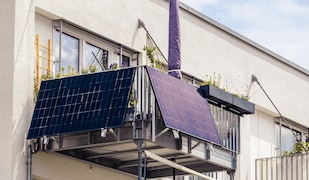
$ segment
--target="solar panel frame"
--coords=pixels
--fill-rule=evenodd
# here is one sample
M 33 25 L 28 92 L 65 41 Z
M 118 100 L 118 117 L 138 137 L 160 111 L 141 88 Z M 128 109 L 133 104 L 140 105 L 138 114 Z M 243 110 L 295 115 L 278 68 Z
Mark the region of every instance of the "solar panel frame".
M 196 138 L 216 144 L 221 146 L 222 143 L 220 138 L 211 113 L 207 100 L 201 96 L 198 92 L 196 87 L 167 74 L 159 71 L 153 68 L 147 66 L 146 68 L 149 78 L 152 87 L 159 107 L 159 109 L 162 115 L 165 126 Z
M 27 139 L 32 139 L 47 136 L 51 136 L 63 134 L 68 134 L 96 130 L 103 128 L 115 128 L 123 126 L 128 105 L 130 92 L 133 84 L 136 68 L 127 68 L 123 69 L 77 76 L 55 79 L 41 82 L 41 84 L 31 122 L 28 134 Z

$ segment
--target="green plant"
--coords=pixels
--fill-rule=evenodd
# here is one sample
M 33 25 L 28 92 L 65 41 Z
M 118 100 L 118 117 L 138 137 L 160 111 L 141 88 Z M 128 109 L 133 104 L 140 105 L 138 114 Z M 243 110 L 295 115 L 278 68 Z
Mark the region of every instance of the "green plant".
M 244 100 L 249 101 L 249 97 L 245 95 L 241 94 L 233 93 L 233 95 Z
M 160 70 L 167 70 L 167 64 L 163 62 L 156 58 L 155 59 L 155 55 L 154 55 L 157 49 L 155 48 L 157 47 L 152 47 L 144 46 L 143 50 L 146 51 L 146 55 L 150 62 L 150 66 Z
M 58 72 L 55 76 L 55 78 L 67 77 L 77 75 L 77 72 L 75 70 L 75 68 L 74 68 L 69 65 L 67 66 L 67 70 L 66 72 L 64 67 L 61 68 L 61 72 Z
M 294 152 L 290 151 L 284 151 L 282 155 L 284 156 L 288 156 L 292 154 Z
M 205 75 L 205 79 L 202 83 L 202 85 L 210 85 L 214 86 L 218 88 L 220 88 L 221 79 L 221 75 L 220 74 L 216 74 L 214 71 L 213 76 L 211 76 Z
M 230 83 L 226 81 L 224 85 L 221 88 L 221 74 L 214 72 L 212 76 L 206 75 L 205 74 L 205 79 L 203 80 L 202 85 L 211 85 L 221 89 L 227 92 L 229 92 L 228 88 L 229 84 L 227 83 Z M 249 89 L 245 91 L 246 94 L 233 93 L 231 93 L 235 96 L 248 101 L 249 99 L 249 98 L 248 94 L 250 89 Z
M 138 102 L 138 101 L 135 96 L 135 90 L 132 88 L 130 92 L 129 101 L 129 108 L 133 108 Z
M 82 68 L 81 73 L 84 74 L 93 73 L 98 71 L 98 70 L 97 66 L 93 65 L 92 65 L 87 68 Z
M 97 66 L 93 66 L 93 65 L 89 67 L 89 71 L 92 73 L 97 72 L 98 71 Z
M 306 143 L 301 141 L 300 141 L 298 142 L 297 142 L 293 144 L 293 148 L 292 152 L 295 153 L 301 153 L 306 151 L 306 149 L 307 151 L 309 147 L 309 143 L 307 141 Z
M 154 52 L 156 48 L 157 47 L 150 47 L 144 46 L 143 50 L 146 51 L 146 55 L 150 61 L 151 68 L 152 67 L 156 66 L 155 65 L 156 60 L 157 61 L 154 56 Z
M 65 77 L 77 75 L 77 72 L 75 72 L 75 68 L 70 66 L 69 64 L 67 68 L 67 73 L 64 73 L 62 74 L 64 78 Z
M 116 63 L 112 63 L 109 68 L 110 70 L 114 70 L 118 68 L 118 64 Z
M 89 69 L 85 68 L 82 68 L 81 73 L 84 74 L 88 74 L 89 73 Z
M 37 82 L 35 76 L 34 78 L 34 88 L 33 97 L 33 101 L 36 102 L 39 90 Z

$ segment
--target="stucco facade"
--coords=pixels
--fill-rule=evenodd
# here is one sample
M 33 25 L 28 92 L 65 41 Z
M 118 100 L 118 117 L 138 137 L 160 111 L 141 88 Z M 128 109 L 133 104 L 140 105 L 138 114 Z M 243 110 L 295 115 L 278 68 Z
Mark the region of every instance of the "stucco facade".
M 0 166 L 1 179 L 25 179 L 27 175 L 27 142 L 26 138 L 34 106 L 33 95 L 35 63 L 34 58 L 34 52 L 35 34 L 39 34 L 43 43 L 49 39 L 53 39 L 53 20 L 63 19 L 139 52 L 138 56 L 141 64 L 146 64 L 146 56 L 143 49 L 146 44 L 146 33 L 143 29 L 138 27 L 138 19 L 142 20 L 164 55 L 167 57 L 168 37 L 168 0 L 134 0 L 102 1 L 96 0 L 87 2 L 79 0 L 60 1 L 34 0 L 25 0 L 23 1 L 0 1 L 0 17 L 2 24 L 0 30 L 0 69 L 0 88 L 1 146 L 0 153 L 2 162 Z M 184 4 L 180 4 L 180 17 L 182 52 L 182 71 L 202 79 L 207 75 L 212 75 L 214 72 L 221 75 L 221 84 L 234 93 L 243 94 L 250 89 L 249 93 L 250 101 L 256 104 L 256 114 L 241 118 L 241 148 L 239 156 L 236 175 L 237 179 L 246 180 L 255 179 L 255 159 L 263 157 L 276 156 L 275 127 L 275 118 L 279 115 L 260 88 L 256 83 L 251 83 L 251 74 L 256 76 L 283 115 L 299 126 L 304 141 L 306 130 L 309 126 L 309 112 L 305 110 L 309 105 L 309 72 L 237 33 L 199 13 Z M 60 155 L 41 152 L 33 156 L 33 174 L 35 179 L 100 179 L 104 177 L 111 179 L 136 179 L 136 177 L 82 161 L 65 157 Z

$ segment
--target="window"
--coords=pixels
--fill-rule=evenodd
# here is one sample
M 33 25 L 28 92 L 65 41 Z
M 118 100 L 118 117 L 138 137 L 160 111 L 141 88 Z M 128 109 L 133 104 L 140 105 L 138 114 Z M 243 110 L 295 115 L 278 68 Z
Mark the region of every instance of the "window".
M 128 56 L 122 55 L 122 59 L 121 66 L 124 67 L 130 67 L 130 58 Z
M 59 63 L 55 63 L 56 73 L 62 73 L 66 74 L 71 73 L 78 73 L 79 71 L 79 39 L 65 33 L 62 33 L 61 52 L 61 60 L 60 65 L 61 63 L 61 68 L 59 68 Z M 57 62 L 59 62 L 60 56 L 59 50 L 60 46 L 60 32 L 56 30 L 55 39 L 55 48 L 54 54 Z
M 72 24 L 66 21 L 54 21 L 54 40 L 53 38 L 54 46 L 54 55 L 55 59 L 54 64 L 54 69 L 55 75 L 73 75 L 82 73 L 83 74 L 95 72 L 108 70 L 112 67 L 128 67 L 132 65 L 137 65 L 138 56 L 138 52 L 131 49 L 113 41 L 91 32 L 85 29 Z
M 108 51 L 96 46 L 86 42 L 85 55 L 85 57 L 82 64 L 82 73 L 93 72 L 99 71 L 103 71 L 108 69 Z
M 280 133 L 280 125 L 281 124 L 277 123 L 275 125 L 276 151 L 276 155 L 279 156 L 281 155 L 285 152 L 290 152 L 293 150 L 293 146 L 297 141 L 295 135 L 294 137 L 294 133 L 300 141 L 301 139 L 301 132 L 298 131 L 292 128 L 293 134 L 289 128 L 283 125 L 281 125 L 281 136 Z M 280 142 L 280 138 L 281 140 L 281 145 Z

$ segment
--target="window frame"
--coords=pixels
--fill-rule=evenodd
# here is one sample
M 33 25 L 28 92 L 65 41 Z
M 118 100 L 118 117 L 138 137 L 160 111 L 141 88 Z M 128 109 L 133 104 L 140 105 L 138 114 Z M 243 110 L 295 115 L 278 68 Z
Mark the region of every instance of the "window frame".
M 291 137 L 293 137 L 296 139 L 292 145 L 291 143 L 291 149 L 287 150 L 286 149 L 282 149 L 282 141 L 284 141 L 282 132 L 282 128 L 285 128 L 285 130 L 290 131 L 290 128 L 295 132 L 300 141 L 302 141 L 307 138 L 305 136 L 305 135 L 307 131 L 306 127 L 300 125 L 293 122 L 293 121 L 286 118 L 283 118 L 286 120 L 284 120 L 280 117 L 276 117 L 274 122 L 274 139 L 275 137 L 274 145 L 275 153 L 278 157 L 279 156 L 283 155 L 285 151 L 292 151 L 293 146 L 297 141 L 296 137 L 293 136 L 295 135 L 291 132 Z M 278 139 L 281 140 L 281 142 L 278 142 Z M 277 127 L 279 128 L 278 132 L 277 132 Z
M 53 40 L 56 36 L 56 31 L 62 32 L 79 40 L 79 46 L 78 53 L 79 57 L 78 62 L 78 74 L 82 74 L 83 65 L 86 59 L 86 49 L 87 43 L 102 49 L 108 51 L 108 68 L 113 63 L 117 63 L 120 67 L 122 62 L 121 63 L 122 58 L 121 55 L 129 57 L 129 66 L 132 66 L 134 64 L 133 61 L 136 60 L 135 65 L 138 65 L 138 56 L 139 52 L 122 45 L 99 35 L 83 28 L 77 26 L 64 20 L 57 20 L 53 22 Z M 55 62 L 53 68 L 53 73 L 61 72 L 61 61 L 60 57 L 58 55 L 58 61 Z M 60 63 L 60 67 L 57 69 L 55 69 L 56 63 Z M 61 44 L 62 46 L 59 39 L 59 49 Z M 58 45 L 54 44 L 53 46 L 54 48 Z M 53 52 L 54 58 L 56 52 Z M 136 59 L 132 58 L 136 55 Z
M 98 46 L 95 44 L 91 43 L 88 41 L 84 41 L 83 43 L 84 47 L 82 48 L 83 54 L 83 59 L 81 61 L 81 67 L 83 71 L 84 65 L 84 64 L 87 60 L 87 44 L 88 44 L 97 48 L 99 48 L 103 50 L 103 51 L 107 51 L 107 67 L 106 65 L 102 71 L 105 69 L 106 70 L 108 70 L 109 63 L 110 61 L 109 62 L 110 51 L 106 49 L 102 48 L 102 46 Z M 100 69 L 99 71 L 101 71 Z M 104 67 L 104 64 L 103 65 Z
M 80 44 L 81 46 L 81 39 L 80 39 L 77 37 L 73 35 L 68 32 L 68 34 L 66 31 L 62 31 L 62 35 L 63 34 L 72 38 L 73 39 L 79 40 L 78 41 L 78 46 L 77 51 L 78 49 L 77 66 L 77 73 L 79 73 L 80 69 L 80 64 L 81 58 L 80 54 L 81 55 L 79 51 L 80 51 L 81 47 Z M 55 62 L 59 64 L 60 62 L 61 68 L 59 65 L 58 69 L 58 72 L 57 71 L 55 68 L 52 68 L 54 69 L 54 73 L 59 73 L 61 72 L 61 70 L 62 66 L 63 68 L 62 63 L 61 64 L 60 61 L 60 56 L 59 58 L 60 54 L 59 55 L 60 51 L 60 50 L 59 51 L 59 52 L 54 51 L 53 54 L 54 57 L 57 57 L 55 54 L 56 53 L 58 53 L 58 60 Z M 53 41 L 56 42 L 56 40 L 55 40 L 58 32 L 59 34 L 59 49 L 60 49 L 60 31 L 59 31 L 56 29 L 55 28 L 53 33 L 54 35 Z M 53 49 L 57 49 L 55 47 L 57 46 L 55 42 L 53 46 Z M 57 67 L 56 66 L 56 64 L 54 64 L 54 67 Z M 66 68 L 65 66 L 64 68 Z

